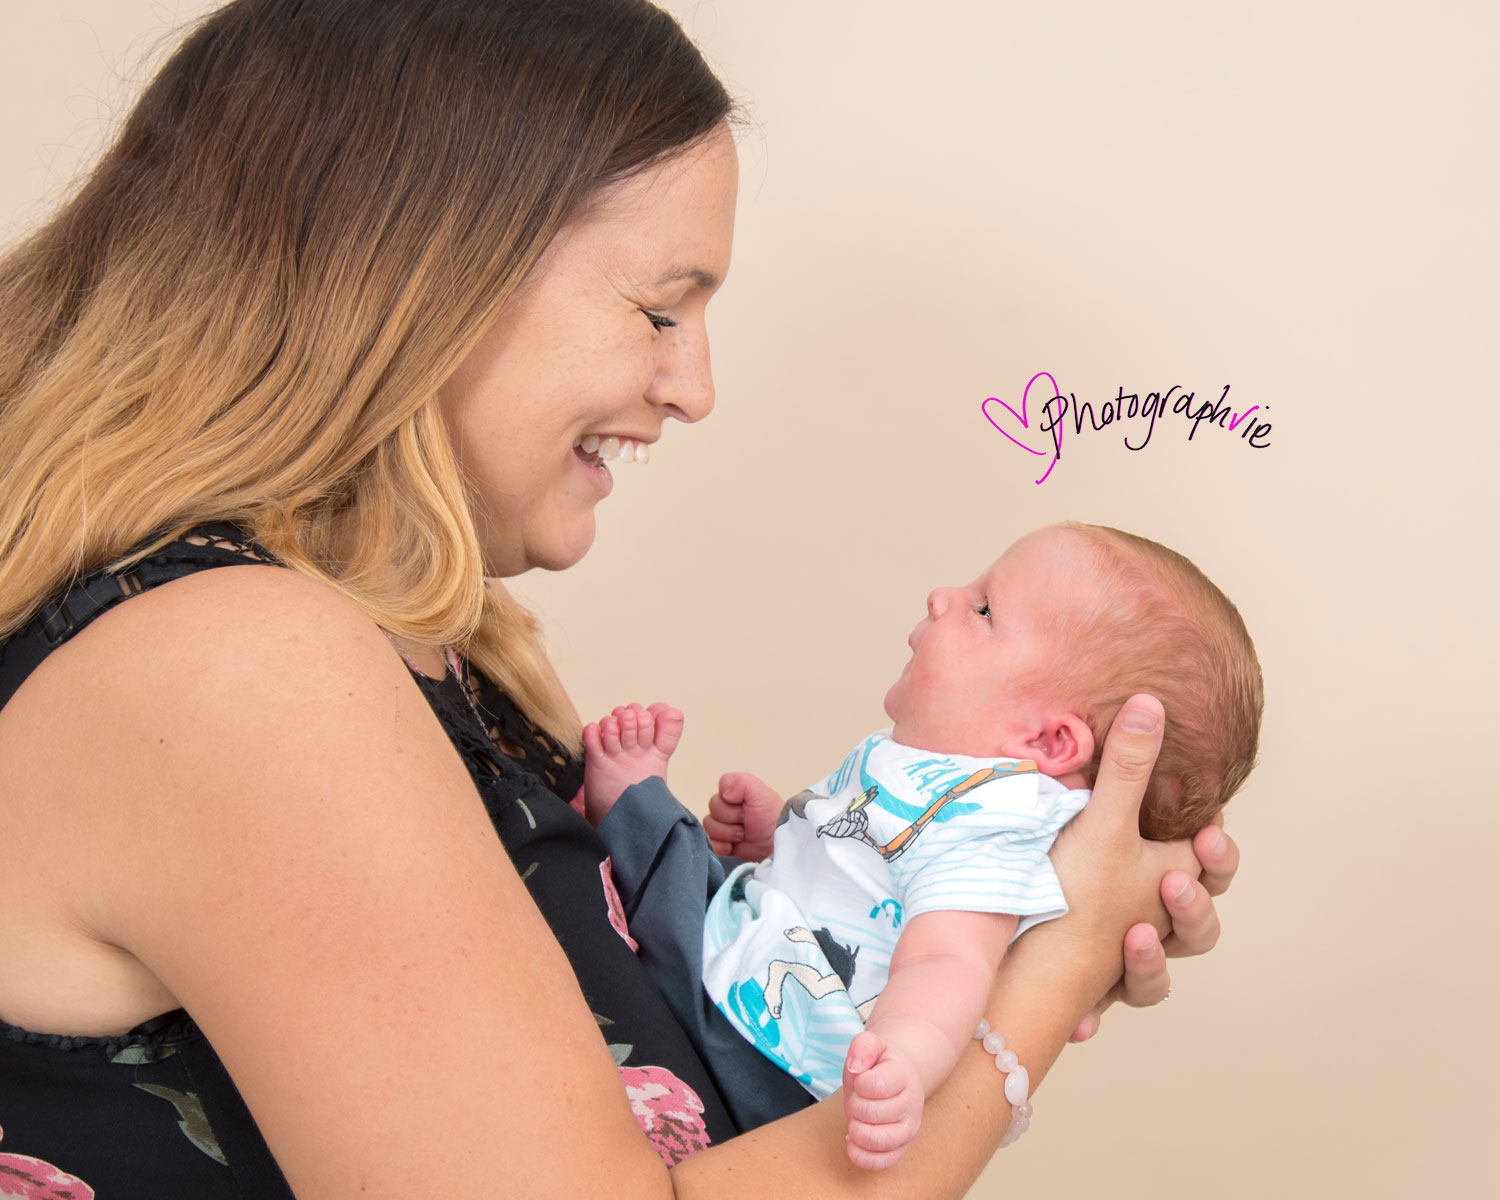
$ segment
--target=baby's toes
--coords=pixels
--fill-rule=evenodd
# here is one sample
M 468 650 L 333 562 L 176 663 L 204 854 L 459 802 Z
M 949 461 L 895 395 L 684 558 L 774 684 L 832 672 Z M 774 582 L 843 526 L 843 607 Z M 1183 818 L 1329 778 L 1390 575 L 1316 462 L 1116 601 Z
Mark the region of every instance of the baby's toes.
M 639 746 L 639 713 L 632 708 L 625 708 L 619 713 L 618 721 L 620 732 L 620 743 L 622 750 L 628 752 L 633 751 Z
M 648 716 L 655 720 L 654 745 L 659 752 L 666 755 L 672 754 L 680 742 L 685 722 L 685 718 L 681 711 L 664 704 L 657 703 L 649 707 Z
M 606 754 L 618 754 L 621 748 L 619 719 L 612 715 L 601 719 L 599 723 L 600 739 L 603 750 Z

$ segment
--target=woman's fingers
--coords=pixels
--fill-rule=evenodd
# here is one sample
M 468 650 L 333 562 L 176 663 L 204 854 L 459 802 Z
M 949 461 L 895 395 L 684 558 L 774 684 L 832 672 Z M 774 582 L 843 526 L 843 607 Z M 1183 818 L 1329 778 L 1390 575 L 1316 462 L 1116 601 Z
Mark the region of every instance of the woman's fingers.
M 1218 826 L 1210 826 L 1198 832 L 1193 839 L 1193 849 L 1202 867 L 1200 881 L 1211 897 L 1219 895 L 1227 890 L 1239 866 L 1239 850 L 1234 841 Z
M 1182 871 L 1172 871 L 1162 878 L 1162 897 L 1172 921 L 1172 931 L 1163 942 L 1167 953 L 1171 957 L 1191 956 L 1205 953 L 1216 944 L 1220 931 L 1219 919 L 1207 888 Z
M 1133 1007 L 1147 1007 L 1158 1003 L 1165 998 L 1170 988 L 1170 978 L 1167 966 L 1167 956 L 1155 929 L 1148 923 L 1134 925 L 1126 934 L 1124 944 L 1125 975 L 1111 996 Z
M 1167 953 L 1153 925 L 1142 923 L 1131 927 L 1126 933 L 1123 945 L 1124 975 L 1079 1024 L 1070 1037 L 1071 1042 L 1084 1042 L 1098 1033 L 1103 1013 L 1117 1001 L 1135 1007 L 1148 1007 L 1161 1002 L 1170 991 L 1171 982 L 1167 966 Z
M 1100 766 L 1088 811 L 1109 816 L 1122 832 L 1128 829 L 1133 839 L 1138 826 L 1140 803 L 1161 743 L 1164 715 L 1162 704 L 1151 695 L 1133 695 L 1117 715 L 1106 738 Z

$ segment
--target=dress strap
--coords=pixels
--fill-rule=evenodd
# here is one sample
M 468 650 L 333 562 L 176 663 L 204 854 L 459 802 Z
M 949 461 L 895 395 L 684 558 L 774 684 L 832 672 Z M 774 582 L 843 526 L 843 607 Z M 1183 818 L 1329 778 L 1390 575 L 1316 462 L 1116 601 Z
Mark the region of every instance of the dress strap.
M 62 592 L 44 603 L 32 620 L 0 643 L 0 707 L 4 706 L 47 655 L 88 626 L 96 618 L 132 596 L 203 569 L 251 563 L 282 564 L 237 527 L 223 522 L 197 526 L 126 570 L 115 573 L 104 566 L 74 581 Z

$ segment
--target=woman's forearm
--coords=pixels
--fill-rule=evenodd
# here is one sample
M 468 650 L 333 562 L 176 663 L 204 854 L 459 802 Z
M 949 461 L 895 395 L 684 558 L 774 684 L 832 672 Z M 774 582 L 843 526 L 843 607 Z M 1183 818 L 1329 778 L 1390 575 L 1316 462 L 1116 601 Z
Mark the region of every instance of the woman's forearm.
M 886 1196 L 937 1200 L 964 1195 L 991 1158 L 1008 1126 L 1012 1107 L 1004 1097 L 1004 1077 L 977 1042 L 961 1055 L 949 1079 L 927 1102 L 921 1129 L 911 1147 L 898 1163 L 885 1171 L 867 1172 L 850 1163 L 844 1144 L 845 1120 L 840 1093 L 806 1110 L 712 1148 L 677 1166 L 671 1174 L 676 1195 L 686 1200 L 798 1195 L 881 1197 Z M 1073 1029 L 1118 974 L 1118 961 L 1100 941 L 1091 946 L 1062 934 L 1044 939 L 1029 935 L 1011 947 L 986 1007 L 986 1017 L 1027 1069 L 1033 1091 L 1064 1048 Z

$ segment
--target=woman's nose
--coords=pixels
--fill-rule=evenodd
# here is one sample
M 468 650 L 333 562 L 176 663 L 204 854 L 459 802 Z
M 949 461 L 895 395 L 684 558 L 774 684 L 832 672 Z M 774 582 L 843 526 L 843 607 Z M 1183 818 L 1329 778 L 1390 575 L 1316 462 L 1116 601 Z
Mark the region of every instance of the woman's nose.
M 716 399 L 706 332 L 699 332 L 695 338 L 684 337 L 680 350 L 663 363 L 648 393 L 648 399 L 665 408 L 671 417 L 690 423 L 703 419 L 712 411 Z

